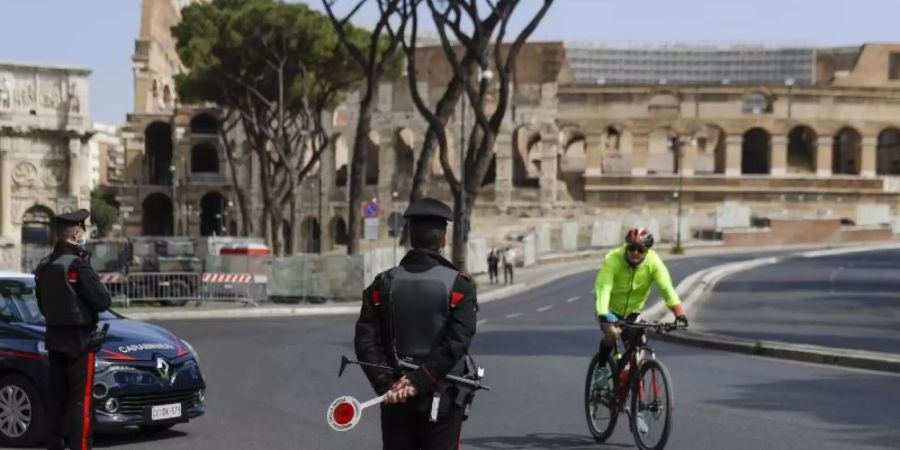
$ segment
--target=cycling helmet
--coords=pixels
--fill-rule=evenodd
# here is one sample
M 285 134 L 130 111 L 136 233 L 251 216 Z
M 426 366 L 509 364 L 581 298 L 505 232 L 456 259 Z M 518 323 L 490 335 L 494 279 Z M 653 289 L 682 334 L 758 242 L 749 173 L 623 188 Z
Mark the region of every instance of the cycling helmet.
M 645 228 L 633 228 L 627 231 L 625 238 L 625 243 L 628 245 L 639 245 L 649 250 L 654 245 L 654 236 Z

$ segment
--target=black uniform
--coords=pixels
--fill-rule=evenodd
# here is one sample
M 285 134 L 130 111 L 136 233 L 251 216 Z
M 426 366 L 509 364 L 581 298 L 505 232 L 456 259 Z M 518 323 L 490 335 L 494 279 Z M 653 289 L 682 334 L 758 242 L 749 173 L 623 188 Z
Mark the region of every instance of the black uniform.
M 383 449 L 388 450 L 450 450 L 458 447 L 465 406 L 471 399 L 471 390 L 443 381 L 446 374 L 465 375 L 469 369 L 467 350 L 476 329 L 477 298 L 474 285 L 468 275 L 460 272 L 436 251 L 414 248 L 402 259 L 399 266 L 380 274 L 363 293 L 361 313 L 356 326 L 355 347 L 358 360 L 397 367 L 397 357 L 421 367 L 407 376 L 418 394 L 404 404 L 381 405 Z M 376 393 L 382 396 L 399 378 L 400 370 L 393 374 L 367 368 L 366 374 Z
M 47 428 L 47 448 L 51 450 L 64 449 L 67 441 L 69 448 L 87 450 L 92 446 L 92 393 L 95 349 L 92 340 L 99 318 L 99 313 L 108 309 L 111 302 L 110 296 L 87 261 L 85 251 L 76 244 L 60 241 L 49 256 L 43 259 L 35 271 L 38 305 L 46 321 L 45 346 L 48 352 L 50 366 L 49 379 L 50 390 Z M 60 216 L 64 221 L 67 216 Z

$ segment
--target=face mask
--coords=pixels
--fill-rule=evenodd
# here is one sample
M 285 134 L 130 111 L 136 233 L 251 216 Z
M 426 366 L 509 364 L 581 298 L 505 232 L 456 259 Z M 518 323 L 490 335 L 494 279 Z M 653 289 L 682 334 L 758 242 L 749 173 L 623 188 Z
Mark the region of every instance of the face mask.
M 81 247 L 85 247 L 87 243 L 88 239 L 84 237 L 81 237 L 83 238 L 77 240 L 76 243 Z

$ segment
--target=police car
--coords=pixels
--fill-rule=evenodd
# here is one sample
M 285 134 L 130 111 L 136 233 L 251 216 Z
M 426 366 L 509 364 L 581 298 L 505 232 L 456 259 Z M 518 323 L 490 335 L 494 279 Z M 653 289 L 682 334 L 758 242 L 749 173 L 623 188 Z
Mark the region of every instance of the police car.
M 205 384 L 196 353 L 189 343 L 160 327 L 146 323 L 129 320 L 113 312 L 101 314 L 101 322 L 110 324 L 107 341 L 96 356 L 95 375 L 92 390 L 95 408 L 94 429 L 99 431 L 136 425 L 147 432 L 161 431 L 205 414 L 204 396 Z M 35 445 L 43 439 L 46 419 L 48 358 L 43 343 L 45 328 L 36 300 L 34 277 L 29 274 L 0 272 L 0 448 Z

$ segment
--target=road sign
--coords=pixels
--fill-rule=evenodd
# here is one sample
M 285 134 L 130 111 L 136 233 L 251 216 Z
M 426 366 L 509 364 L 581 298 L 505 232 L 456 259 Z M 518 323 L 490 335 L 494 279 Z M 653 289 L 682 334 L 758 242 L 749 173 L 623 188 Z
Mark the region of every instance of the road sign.
M 363 208 L 364 217 L 367 219 L 374 218 L 378 218 L 380 210 L 378 203 L 374 201 L 370 201 L 366 202 Z
M 379 232 L 379 219 L 375 218 L 365 218 L 364 221 L 364 240 L 369 240 L 371 241 L 378 240 Z

